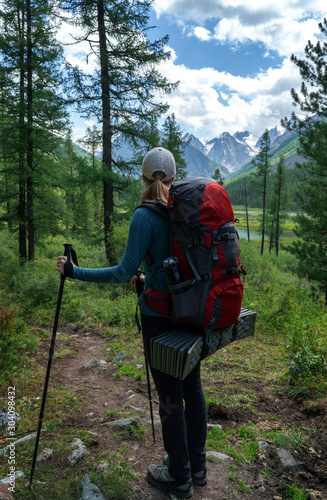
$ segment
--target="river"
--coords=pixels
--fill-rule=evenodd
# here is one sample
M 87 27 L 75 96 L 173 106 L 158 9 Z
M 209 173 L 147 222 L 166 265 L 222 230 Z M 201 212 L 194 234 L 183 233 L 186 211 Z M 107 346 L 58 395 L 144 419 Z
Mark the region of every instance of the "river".
M 261 240 L 262 236 L 262 233 L 260 229 L 254 229 L 250 228 L 250 240 Z M 244 238 L 247 239 L 247 228 L 236 225 L 237 230 L 240 238 Z M 289 231 L 284 231 L 286 232 L 283 232 L 280 238 L 282 239 L 285 238 L 296 238 L 296 236 L 293 232 Z M 268 236 L 266 236 L 265 239 L 268 239 Z

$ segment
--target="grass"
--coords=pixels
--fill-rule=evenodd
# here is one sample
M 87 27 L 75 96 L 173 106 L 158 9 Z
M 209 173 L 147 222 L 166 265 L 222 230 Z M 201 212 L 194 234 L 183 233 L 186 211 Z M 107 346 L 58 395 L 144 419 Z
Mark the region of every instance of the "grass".
M 307 428 L 302 428 L 288 427 L 287 430 L 281 431 L 276 430 L 272 429 L 268 431 L 263 433 L 262 436 L 266 441 L 272 442 L 275 446 L 280 447 L 291 447 L 289 448 L 301 447 L 306 444 L 310 441 L 310 437 L 315 431 L 315 429 Z
M 237 430 L 230 429 L 226 431 L 215 428 L 208 431 L 207 442 L 206 446 L 208 451 L 212 450 L 217 451 L 217 450 L 233 458 L 238 463 L 251 463 L 257 457 L 258 451 L 258 443 L 256 439 L 252 438 L 246 438 Z
M 82 434 L 78 432 L 73 436 L 69 433 L 57 435 L 55 440 L 43 440 L 43 444 L 53 449 L 56 462 L 60 472 L 54 473 L 53 467 L 49 468 L 46 464 L 38 466 L 35 471 L 35 477 L 32 490 L 27 489 L 22 481 L 16 481 L 16 498 L 36 498 L 39 500 L 60 500 L 62 499 L 69 500 L 81 498 L 82 494 L 82 487 L 81 483 L 82 479 L 86 473 L 89 477 L 91 482 L 97 484 L 101 491 L 107 491 L 109 495 L 108 498 L 113 498 L 122 500 L 130 498 L 128 491 L 128 484 L 132 481 L 137 482 L 137 476 L 133 470 L 132 464 L 125 460 L 119 451 L 109 451 L 99 456 L 99 464 L 109 464 L 105 472 L 101 472 L 101 468 L 95 468 L 90 452 L 78 463 L 78 467 L 69 464 L 65 458 L 72 451 L 71 440 L 74 437 L 80 437 L 85 445 L 88 442 Z M 20 452 L 20 463 L 25 460 L 28 460 L 33 450 L 31 445 L 22 445 Z
M 248 211 L 249 227 L 254 229 L 260 227 L 259 217 L 262 213 L 262 209 L 258 208 L 249 208 Z M 246 227 L 247 225 L 246 217 L 245 206 L 237 205 L 233 205 L 234 217 L 239 220 L 238 224 L 242 227 Z M 289 232 L 294 230 L 295 225 L 294 220 L 292 216 L 288 217 L 283 225 L 284 231 Z
M 141 426 L 131 425 L 126 431 L 122 431 L 117 434 L 120 437 L 126 437 L 135 439 L 138 441 L 144 441 L 147 432 L 145 428 Z
M 290 486 L 288 486 L 286 496 L 287 498 L 295 500 L 304 500 L 308 499 L 308 494 L 303 490 L 298 488 L 296 484 L 294 483 Z
M 207 402 L 256 415 L 256 403 L 262 389 L 266 395 L 279 391 L 280 397 L 301 397 L 303 408 L 313 413 L 326 403 L 327 374 L 325 368 L 327 345 L 325 333 L 327 329 L 326 308 L 317 289 L 295 275 L 294 258 L 282 250 L 278 258 L 272 254 L 259 255 L 259 243 L 242 241 L 242 262 L 249 275 L 245 277 L 243 306 L 258 311 L 255 336 L 228 346 L 202 362 L 202 378 Z M 6 261 L 1 260 L 1 236 L 0 232 L 0 279 L 1 319 L 0 352 L 6 355 L 0 357 L 0 375 L 1 395 L 5 395 L 7 385 L 16 385 L 16 409 L 21 415 L 19 430 L 36 429 L 51 334 L 59 279 L 53 271 L 55 252 L 46 249 L 34 264 L 21 269 L 6 248 Z M 17 480 L 17 498 L 57 499 L 78 500 L 81 496 L 81 480 L 85 472 L 111 498 L 126 499 L 138 478 L 132 463 L 128 461 L 129 443 L 148 439 L 148 430 L 141 427 L 119 435 L 115 449 L 99 454 L 91 444 L 95 437 L 86 430 L 66 426 L 67 418 L 82 414 L 85 403 L 85 393 L 77 393 L 53 381 L 47 397 L 47 414 L 52 416 L 47 422 L 42 445 L 54 448 L 55 458 L 51 465 L 43 464 L 38 466 L 34 491 L 29 493 L 24 486 L 26 479 Z M 142 344 L 134 322 L 135 294 L 130 285 L 108 286 L 66 281 L 60 318 L 60 323 L 83 332 L 96 331 L 105 339 L 106 345 L 103 350 L 103 359 L 111 363 L 117 353 L 124 351 L 127 357 L 113 365 L 115 380 L 145 382 L 144 362 Z M 315 429 L 309 428 L 296 428 L 281 420 L 271 411 L 264 422 L 239 424 L 223 430 L 215 429 L 208 431 L 207 449 L 226 453 L 235 460 L 229 466 L 229 478 L 235 488 L 245 493 L 249 490 L 240 472 L 243 465 L 256 463 L 259 453 L 258 441 L 267 441 L 275 446 L 300 447 L 308 443 Z M 68 454 L 73 437 L 79 437 L 88 447 L 88 454 L 78 467 L 68 466 L 64 458 Z M 74 354 L 73 339 L 59 329 L 55 353 L 57 359 L 68 359 Z M 34 443 L 30 442 L 17 447 L 17 462 L 22 470 L 28 471 Z M 103 252 L 96 252 L 92 262 L 85 247 L 81 265 L 103 265 Z M 129 408 L 118 407 L 104 415 L 111 419 L 133 416 Z M 288 498 L 305 500 L 305 493 L 292 483 L 287 490 Z M 8 463 L 0 456 L 0 463 L 4 476 L 8 471 Z M 104 462 L 109 464 L 109 473 L 102 473 L 97 467 Z M 262 469 L 262 475 L 269 477 L 271 472 L 268 467 Z M 1 408 L 7 405 L 6 397 L 0 397 Z M 118 388 L 105 389 L 110 394 L 118 393 Z M 252 223 L 257 214 L 252 212 Z

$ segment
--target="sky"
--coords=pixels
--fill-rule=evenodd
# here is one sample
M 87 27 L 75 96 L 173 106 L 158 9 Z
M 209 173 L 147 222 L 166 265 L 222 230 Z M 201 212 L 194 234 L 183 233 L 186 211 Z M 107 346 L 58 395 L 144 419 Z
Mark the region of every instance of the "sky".
M 280 120 L 294 111 L 299 112 L 293 105 L 290 93 L 291 88 L 300 89 L 301 79 L 297 66 L 289 60 L 292 53 L 304 60 L 304 49 L 309 39 L 314 45 L 322 36 L 317 24 L 327 16 L 326 0 L 153 0 L 150 25 L 156 27 L 148 32 L 151 39 L 169 35 L 168 49 L 171 53 L 171 59 L 159 66 L 160 72 L 172 82 L 179 81 L 179 88 L 164 98 L 170 106 L 168 114 L 174 113 L 183 133 L 191 133 L 200 138 L 214 138 L 225 132 L 248 131 L 259 137 L 264 131 L 280 125 Z M 67 50 L 67 59 L 81 66 L 86 65 L 81 47 L 70 46 Z M 84 135 L 86 127 L 93 123 L 75 119 L 74 136 Z M 58 38 L 67 38 L 67 32 L 62 31 Z

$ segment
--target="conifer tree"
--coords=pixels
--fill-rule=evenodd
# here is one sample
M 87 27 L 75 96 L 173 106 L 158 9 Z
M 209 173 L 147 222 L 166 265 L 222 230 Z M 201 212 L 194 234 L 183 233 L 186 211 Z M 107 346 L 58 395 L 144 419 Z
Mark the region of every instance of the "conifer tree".
M 294 112 L 291 119 L 286 118 L 281 122 L 284 126 L 299 133 L 299 143 L 298 154 L 304 160 L 297 165 L 302 174 L 297 193 L 302 206 L 302 213 L 296 217 L 297 226 L 295 232 L 300 239 L 296 241 L 288 248 L 299 260 L 299 272 L 303 275 L 320 282 L 324 285 L 327 299 L 327 152 L 327 49 L 327 41 L 318 41 L 315 46 L 309 41 L 305 48 L 305 59 L 302 60 L 293 55 L 291 59 L 299 69 L 302 78 L 301 91 L 291 90 L 293 101 L 306 115 L 305 119 L 300 119 Z M 322 35 L 327 36 L 327 19 L 318 25 Z
M 325 298 L 327 302 L 327 122 L 324 120 L 316 123 L 301 136 L 300 134 L 298 154 L 306 160 L 298 165 L 302 173 L 298 186 L 297 195 L 302 207 L 302 213 L 296 216 L 296 224 L 295 232 L 299 239 L 287 247 L 290 252 L 299 258 L 298 265 L 300 274 L 322 283 L 325 288 Z
M 142 150 L 142 159 L 145 153 L 153 148 L 158 147 L 160 143 L 160 133 L 158 127 L 158 117 L 149 117 L 146 122 L 139 123 L 144 135 L 142 139 L 142 144 L 145 144 L 145 150 Z
M 160 133 L 158 127 L 158 116 L 151 116 L 144 120 L 139 120 L 137 124 L 142 133 L 141 137 L 133 136 L 127 142 L 133 152 L 133 156 L 127 160 L 119 157 L 116 160 L 117 164 L 119 167 L 119 171 L 129 176 L 128 183 L 133 183 L 133 179 L 135 178 L 135 172 L 141 179 L 141 173 L 140 166 L 146 153 L 153 148 L 158 147 L 161 142 Z M 126 141 L 126 137 L 122 137 L 115 141 L 114 145 L 119 144 L 121 139 Z M 124 186 L 124 190 L 128 187 L 127 186 Z
M 103 182 L 104 234 L 106 254 L 109 262 L 113 259 L 111 243 L 112 219 L 114 208 L 114 192 L 116 183 L 119 179 L 115 172 L 119 171 L 119 164 L 114 160 L 112 144 L 115 138 L 122 134 L 126 139 L 142 138 L 142 131 L 138 125 L 139 121 L 145 121 L 150 117 L 157 117 L 167 110 L 167 106 L 156 99 L 159 92 L 170 92 L 175 86 L 167 81 L 156 69 L 157 64 L 168 59 L 171 55 L 166 49 L 168 36 L 151 42 L 147 36 L 149 16 L 149 8 L 153 0 L 61 0 L 60 7 L 74 13 L 73 21 L 83 29 L 83 35 L 75 41 L 88 41 L 90 48 L 90 56 L 96 58 L 97 70 L 83 73 L 77 68 L 71 68 L 71 79 L 75 93 L 74 97 L 80 111 L 86 116 L 96 118 L 102 125 L 102 158 L 107 175 Z
M 180 127 L 176 120 L 174 112 L 171 115 L 167 117 L 163 125 L 164 137 L 162 141 L 162 146 L 170 151 L 173 155 L 175 159 L 176 167 L 176 179 L 181 179 L 186 177 L 187 173 L 187 169 L 186 162 L 184 156 L 185 148 L 186 144 L 182 138 L 182 132 Z
M 47 223 L 45 198 L 51 184 L 51 173 L 48 169 L 50 163 L 49 156 L 58 151 L 58 136 L 66 123 L 65 103 L 59 95 L 60 77 L 60 48 L 55 38 L 55 26 L 51 20 L 54 7 L 54 0 L 46 0 L 41 3 L 34 0 L 9 0 L 2 4 L 0 15 L 0 58 L 2 79 L 5 83 L 6 98 L 1 104 L 4 113 L 8 114 L 11 130 L 10 139 L 2 145 L 2 159 L 6 158 L 5 173 L 9 172 L 11 179 L 10 183 L 11 219 L 13 229 L 18 231 L 20 261 L 34 260 L 36 234 L 42 230 L 42 226 Z M 0 193 L 0 203 L 4 194 Z M 48 182 L 43 182 L 46 175 Z
M 266 129 L 260 140 L 259 147 L 259 152 L 255 158 L 253 162 L 256 167 L 255 173 L 253 174 L 255 177 L 255 184 L 259 187 L 262 198 L 262 208 L 261 223 L 262 233 L 261 252 L 262 256 L 264 249 L 264 245 L 266 225 L 267 196 L 268 175 L 269 175 L 271 168 L 270 160 L 271 156 L 270 152 L 270 140 L 269 133 L 268 129 Z
M 282 233 L 283 228 L 283 224 L 286 219 L 286 210 L 288 202 L 287 180 L 287 173 L 285 160 L 284 156 L 281 156 L 278 161 L 275 173 L 272 180 L 272 196 L 274 200 L 275 212 L 273 213 L 275 229 L 275 234 L 273 235 L 276 253 L 277 257 L 279 253 L 279 243 L 280 237 Z
M 287 217 L 286 210 L 288 203 L 288 196 L 287 185 L 288 177 L 286 169 L 286 165 L 284 156 L 281 156 L 278 160 L 275 170 L 271 175 L 271 186 L 269 199 L 268 220 L 267 227 L 270 241 L 269 250 L 270 252 L 274 247 L 278 257 L 279 249 L 279 242 L 282 232 L 284 223 Z
M 13 104 L 10 89 L 10 82 L 3 67 L 0 67 L 0 207 L 3 207 L 0 220 L 0 228 L 8 227 L 11 231 L 14 217 L 14 208 L 12 197 L 12 177 L 10 174 L 11 157 L 12 145 L 10 148 L 8 144 L 12 144 L 12 139 L 15 129 L 15 123 L 9 113 L 9 110 Z
M 212 180 L 213 179 L 221 185 L 223 185 L 223 180 L 222 173 L 220 169 L 221 168 L 217 168 L 212 176 Z
M 102 135 L 100 130 L 94 125 L 92 128 L 88 126 L 84 137 L 77 141 L 80 144 L 90 153 L 91 159 L 87 166 L 84 174 L 81 178 L 82 183 L 84 186 L 86 191 L 90 190 L 93 196 L 94 207 L 93 210 L 93 222 L 92 226 L 94 235 L 99 237 L 102 226 L 101 201 L 101 192 L 100 187 L 102 184 L 105 177 L 102 167 L 101 162 L 97 156 L 101 148 L 102 140 Z

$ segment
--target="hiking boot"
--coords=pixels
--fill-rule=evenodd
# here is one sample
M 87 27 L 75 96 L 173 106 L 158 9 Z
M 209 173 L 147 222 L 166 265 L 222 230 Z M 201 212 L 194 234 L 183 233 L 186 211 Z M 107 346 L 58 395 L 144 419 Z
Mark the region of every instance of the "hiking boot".
M 200 486 L 205 486 L 207 483 L 207 474 L 206 469 L 204 469 L 200 471 L 195 473 L 192 473 L 192 478 L 193 484 Z M 163 460 L 163 464 L 167 466 L 168 466 L 169 462 L 168 459 L 168 455 L 166 455 Z
M 192 473 L 192 480 L 195 485 L 201 486 L 205 486 L 207 483 L 207 473 L 205 469 L 195 473 Z
M 157 465 L 151 464 L 148 469 L 147 478 L 151 485 L 155 486 L 161 490 L 169 493 L 173 493 L 176 497 L 180 499 L 185 498 L 189 498 L 192 496 L 193 492 L 192 480 L 187 481 L 185 484 L 181 484 L 176 481 L 170 474 L 167 465 Z

